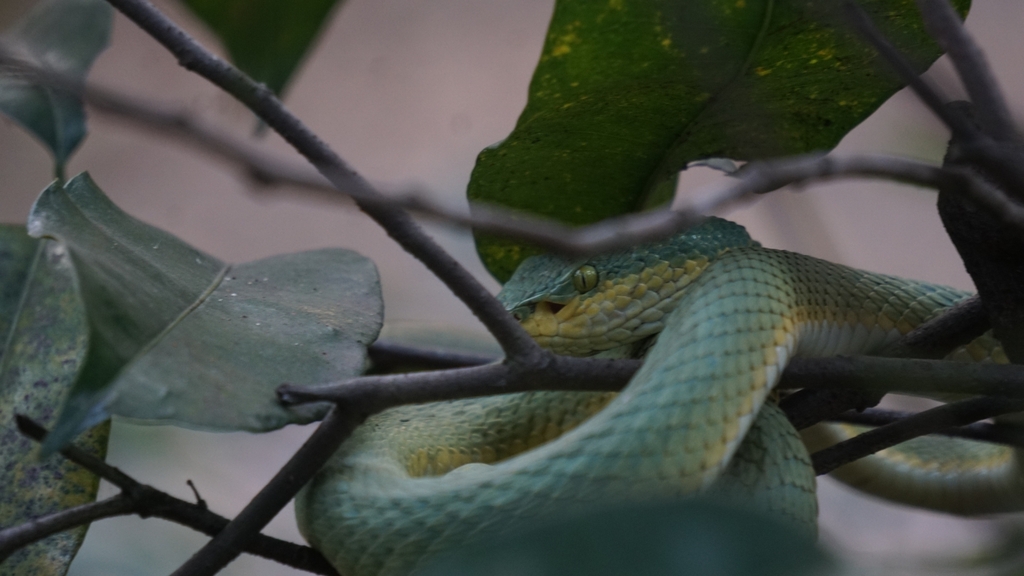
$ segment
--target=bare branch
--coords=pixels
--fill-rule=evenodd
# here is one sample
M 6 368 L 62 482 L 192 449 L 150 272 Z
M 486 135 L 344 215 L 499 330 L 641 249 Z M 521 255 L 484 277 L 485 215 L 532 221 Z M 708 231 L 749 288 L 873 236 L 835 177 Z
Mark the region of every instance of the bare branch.
M 794 358 L 787 367 L 780 389 L 800 388 L 809 389 L 833 388 L 917 394 L 944 393 L 996 396 L 1006 399 L 1024 399 L 1024 365 L 956 362 L 952 361 L 864 356 L 847 357 L 838 356 L 818 359 Z
M 818 452 L 812 455 L 812 462 L 817 475 L 826 474 L 845 464 L 916 437 L 967 424 L 995 416 L 1024 410 L 1024 401 L 985 397 L 970 399 L 948 404 L 918 413 L 912 416 L 867 432 Z
M 107 0 L 115 7 L 175 55 L 181 65 L 205 78 L 239 100 L 286 140 L 309 161 L 338 189 L 348 193 L 362 210 L 373 219 L 404 249 L 422 262 L 458 296 L 495 337 L 509 357 L 526 358 L 539 353 L 540 349 L 496 299 L 466 270 L 417 225 L 407 212 L 394 207 L 388 199 L 379 193 L 285 107 L 267 87 L 254 81 L 239 70 L 206 50 L 185 32 L 150 4 L 142 0 Z
M 962 160 L 969 160 L 981 168 L 999 184 L 1000 196 L 1009 195 L 1019 199 L 1024 192 L 1024 158 L 1018 148 L 1007 146 L 1017 138 L 997 136 L 1012 128 L 1012 123 L 999 125 L 997 134 L 982 131 L 959 108 L 946 105 L 946 99 L 932 86 L 919 77 L 907 60 L 885 37 L 855 0 L 845 0 L 844 6 L 852 24 L 892 67 L 900 77 L 918 96 L 952 131 L 962 153 Z M 973 74 L 960 80 L 973 91 L 995 91 L 998 96 L 998 87 L 992 82 L 980 88 L 978 74 Z M 959 21 L 954 12 L 953 18 Z M 961 28 L 960 34 L 966 36 Z
M 938 316 L 922 324 L 882 351 L 881 356 L 894 357 L 912 357 L 928 359 L 942 359 L 957 347 L 971 341 L 989 328 L 988 317 L 979 297 L 973 296 L 958 303 Z M 797 429 L 803 429 L 851 409 L 860 410 L 877 405 L 884 395 L 884 391 L 809 388 L 791 394 L 783 399 L 780 406 Z M 780 387 L 796 387 L 787 385 L 785 372 Z
M 615 360 L 561 356 L 553 356 L 548 364 L 539 366 L 522 366 L 504 363 L 498 363 L 439 371 L 357 378 L 331 386 L 307 387 L 283 385 L 278 390 L 282 403 L 289 404 L 329 401 L 345 406 L 357 406 L 370 412 L 376 412 L 399 405 L 542 390 L 591 391 L 618 391 L 626 384 L 641 364 L 641 360 Z
M 368 354 L 372 364 L 372 370 L 376 373 L 382 372 L 387 373 L 398 367 L 413 365 L 419 368 L 435 370 L 482 365 L 501 360 L 496 356 L 419 347 L 379 339 L 368 347 Z
M 174 572 L 172 576 L 181 576 L 197 574 L 215 574 L 243 551 L 248 548 L 266 524 L 270 522 L 327 461 L 342 443 L 365 418 L 365 414 L 335 406 L 303 445 L 238 515 L 219 532 L 214 538 Z
M 373 202 L 412 211 L 430 218 L 522 241 L 571 256 L 586 256 L 665 238 L 701 222 L 705 216 L 735 203 L 750 199 L 751 195 L 770 192 L 787 185 L 845 177 L 876 177 L 933 188 L 950 182 L 984 207 L 1012 224 L 1024 227 L 1024 210 L 1008 200 L 997 190 L 966 171 L 957 172 L 906 159 L 868 155 L 843 157 L 812 155 L 767 162 L 750 163 L 737 174 L 738 180 L 724 187 L 717 185 L 695 191 L 690 202 L 676 210 L 662 210 L 620 216 L 590 226 L 571 227 L 554 220 L 492 204 L 473 203 L 470 214 L 430 201 L 425 190 L 412 190 L 369 198 Z M 229 133 L 213 128 L 201 119 L 177 108 L 127 97 L 111 90 L 77 81 L 18 59 L 0 46 L 0 63 L 35 82 L 72 93 L 83 98 L 94 108 L 177 138 L 241 167 L 247 174 L 261 183 L 289 185 L 291 195 L 297 189 L 316 198 L 337 201 L 342 199 L 367 197 L 366 191 L 359 188 L 337 188 L 310 167 L 288 161 Z M 262 194 L 280 193 L 262 188 Z
M 944 358 L 960 346 L 969 343 L 991 328 L 983 304 L 977 294 L 962 300 L 931 320 L 922 324 L 885 349 L 880 355 L 893 358 L 906 357 L 937 360 Z
M 113 484 L 125 492 L 130 492 L 139 488 L 141 484 L 117 468 L 108 464 L 91 453 L 76 446 L 70 445 L 60 450 L 60 454 L 70 461 L 79 465 L 91 472 Z M 24 415 L 19 414 L 15 415 L 15 422 L 21 434 L 37 442 L 42 442 L 48 432 L 41 425 Z
M 137 481 L 88 452 L 75 446 L 68 446 L 60 451 L 63 456 L 122 489 L 121 495 L 101 502 L 69 509 L 20 526 L 0 530 L 0 557 L 5 557 L 17 548 L 55 533 L 102 518 L 119 515 L 135 514 L 141 517 L 155 517 L 178 523 L 210 536 L 215 536 L 228 525 L 228 520 L 208 510 L 204 502 L 192 503 L 184 501 Z M 308 572 L 330 576 L 338 576 L 336 572 L 319 552 L 309 547 L 258 534 L 245 547 L 246 552 Z M 40 443 L 45 438 L 46 430 L 37 423 L 22 415 L 16 415 L 16 423 L 22 434 Z
M 0 563 L 4 562 L 11 554 L 20 548 L 57 533 L 85 525 L 100 519 L 131 514 L 135 512 L 136 504 L 123 493 L 103 501 L 93 502 L 32 519 L 22 524 L 0 530 Z
M 207 122 L 180 108 L 127 96 L 110 89 L 82 81 L 40 66 L 17 57 L 12 50 L 0 43 L 0 70 L 30 82 L 74 95 L 82 99 L 94 109 L 163 135 L 175 138 L 209 153 L 213 156 L 240 166 L 247 175 L 265 185 L 284 184 L 320 191 L 318 196 L 330 195 L 335 199 L 344 197 L 321 175 L 306 163 L 288 161 L 246 140 L 214 128 Z
M 918 75 L 914 68 L 905 57 L 884 35 L 877 27 L 868 15 L 855 0 L 846 0 L 843 4 L 852 25 L 858 33 L 866 39 L 887 62 L 905 84 L 911 88 L 928 108 L 956 133 L 960 134 L 964 137 L 978 137 L 978 131 L 960 115 L 947 109 L 945 105 L 948 99 Z
M 962 82 L 976 108 L 978 118 L 985 132 L 999 141 L 1007 141 L 1016 138 L 1013 119 L 995 77 L 981 49 L 966 31 L 956 11 L 947 0 L 916 0 L 924 20 L 931 35 L 947 53 L 954 64 Z
M 664 239 L 699 223 L 709 214 L 760 194 L 771 192 L 785 186 L 848 177 L 873 177 L 932 188 L 949 186 L 1006 222 L 1024 231 L 1024 208 L 1011 201 L 999 190 L 968 171 L 943 168 L 912 160 L 893 157 L 868 155 L 842 156 L 805 155 L 786 159 L 750 163 L 733 175 L 737 178 L 724 186 L 719 184 L 696 191 L 689 202 L 674 210 L 659 210 L 611 218 L 589 226 L 572 228 L 560 223 L 490 205 L 473 204 L 472 217 L 463 219 L 464 223 L 477 229 L 531 243 L 570 256 L 583 256 L 626 248 L 637 244 Z M 427 207 L 418 205 L 415 195 L 401 201 L 414 210 Z
M 978 422 L 954 428 L 939 430 L 933 433 L 944 436 L 1006 445 L 1017 448 L 1024 448 L 1024 430 L 1017 426 L 1011 426 Z M 877 427 L 897 422 L 915 415 L 915 413 L 880 409 L 867 409 L 863 411 L 848 411 L 829 420 L 844 423 Z

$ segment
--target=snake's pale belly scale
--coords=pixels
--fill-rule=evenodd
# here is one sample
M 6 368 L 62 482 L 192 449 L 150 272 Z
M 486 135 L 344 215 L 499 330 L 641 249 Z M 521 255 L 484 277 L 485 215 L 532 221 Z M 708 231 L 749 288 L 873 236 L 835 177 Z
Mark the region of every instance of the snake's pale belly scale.
M 486 533 L 507 529 L 547 512 L 614 501 L 672 497 L 708 490 L 755 504 L 813 530 L 816 514 L 813 471 L 799 435 L 767 397 L 790 357 L 872 353 L 968 294 L 956 290 L 850 269 L 801 255 L 758 248 L 735 224 L 713 219 L 692 232 L 663 243 L 596 259 L 583 267 L 548 257 L 526 261 L 500 296 L 541 344 L 561 353 L 586 354 L 632 345 L 663 327 L 640 370 L 618 397 L 597 393 L 537 393 L 398 408 L 379 415 L 360 428 L 296 501 L 302 533 L 345 575 L 407 574 L 420 560 Z

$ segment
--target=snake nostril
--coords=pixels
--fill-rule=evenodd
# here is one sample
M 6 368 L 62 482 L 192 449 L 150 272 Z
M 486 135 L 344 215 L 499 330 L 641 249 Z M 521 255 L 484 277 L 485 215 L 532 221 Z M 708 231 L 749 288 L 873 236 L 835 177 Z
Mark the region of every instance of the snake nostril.
M 551 302 L 548 302 L 548 306 L 551 314 L 555 315 L 556 314 L 565 307 L 565 305 Z

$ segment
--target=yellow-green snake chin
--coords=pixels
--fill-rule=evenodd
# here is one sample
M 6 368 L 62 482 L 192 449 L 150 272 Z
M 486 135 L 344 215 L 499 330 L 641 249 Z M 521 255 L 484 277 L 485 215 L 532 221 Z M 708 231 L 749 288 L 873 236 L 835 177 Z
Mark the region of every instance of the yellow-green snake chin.
M 714 219 L 667 241 L 577 263 L 546 256 L 527 259 L 498 296 L 540 343 L 560 353 L 584 355 L 643 350 L 660 328 L 642 367 L 620 394 L 541 392 L 395 408 L 371 418 L 359 428 L 296 500 L 297 517 L 304 536 L 346 576 L 406 575 L 426 558 L 481 536 L 508 530 L 547 515 L 623 501 L 677 498 L 703 491 L 768 510 L 812 532 L 816 521 L 815 478 L 804 443 L 779 409 L 766 400 L 790 357 L 872 353 L 968 295 L 953 289 L 850 269 L 805 256 L 760 248 L 736 224 Z M 1000 498 L 1019 487 L 1005 474 L 992 482 L 971 484 L 983 494 L 954 509 L 966 513 L 991 510 L 992 501 L 1014 509 L 1021 503 Z M 891 489 L 898 481 L 867 482 L 847 477 L 873 493 L 939 508 L 934 498 L 917 501 L 905 495 L 921 491 L 916 487 Z M 890 461 L 917 459 L 911 468 L 921 470 L 947 455 L 917 447 L 891 451 Z M 1004 448 L 999 456 L 984 456 L 961 468 L 969 473 L 986 464 L 1017 463 Z M 819 436 L 814 440 L 825 444 L 839 438 Z M 942 481 L 957 482 L 957 472 Z

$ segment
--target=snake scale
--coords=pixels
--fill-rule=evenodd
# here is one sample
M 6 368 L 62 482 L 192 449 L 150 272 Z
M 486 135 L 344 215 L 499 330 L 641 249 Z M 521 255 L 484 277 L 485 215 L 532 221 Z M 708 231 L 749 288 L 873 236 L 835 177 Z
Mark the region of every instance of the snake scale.
M 790 357 L 873 353 L 970 294 L 950 288 L 852 269 L 799 254 L 762 248 L 737 224 L 711 217 L 701 225 L 665 241 L 576 262 L 542 255 L 525 261 L 498 296 L 539 344 L 561 354 L 619 356 L 646 354 L 643 365 L 620 394 L 539 392 L 395 408 L 373 417 L 360 427 L 296 500 L 297 517 L 304 536 L 345 576 L 409 574 L 421 561 L 475 537 L 513 528 L 539 516 L 609 503 L 677 497 L 707 491 L 749 503 L 814 533 L 816 517 L 815 479 L 805 443 L 820 448 L 856 432 L 851 427 L 819 425 L 799 435 L 769 396 Z M 841 480 L 876 494 L 912 504 L 970 514 L 1024 507 L 1024 485 L 1014 449 L 952 439 L 922 438 L 837 470 Z M 1000 359 L 998 343 L 984 337 L 953 354 L 975 360 Z

